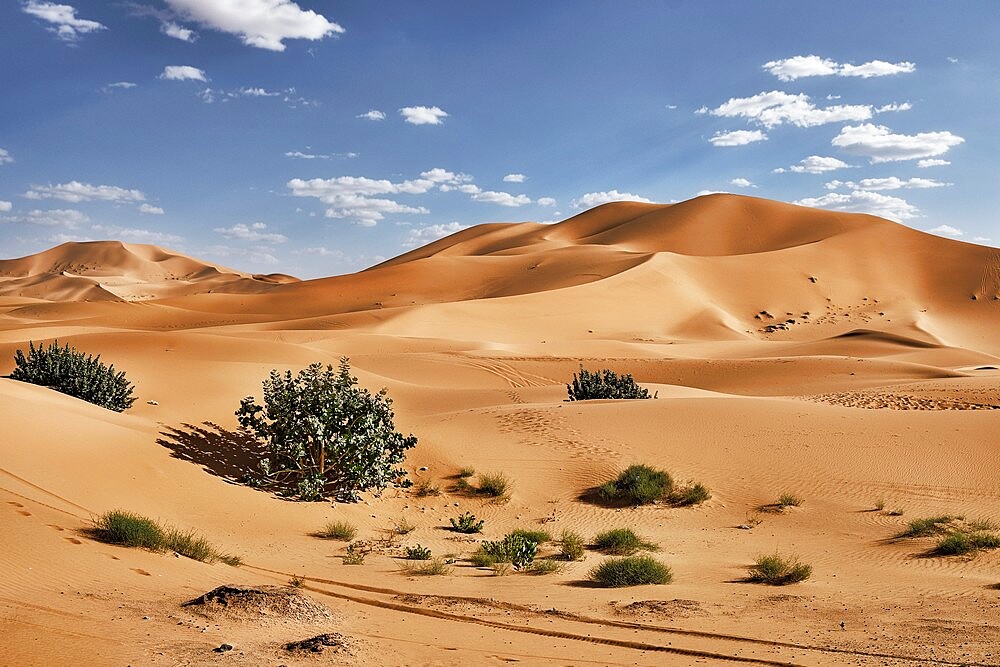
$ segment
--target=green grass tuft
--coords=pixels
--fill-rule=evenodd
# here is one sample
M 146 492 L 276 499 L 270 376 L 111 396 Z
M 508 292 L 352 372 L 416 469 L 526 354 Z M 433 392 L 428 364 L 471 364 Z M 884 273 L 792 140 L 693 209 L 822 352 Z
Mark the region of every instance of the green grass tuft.
M 598 489 L 599 494 L 605 501 L 629 503 L 636 505 L 648 504 L 658 500 L 664 500 L 669 498 L 674 489 L 672 479 L 668 472 L 642 464 L 636 464 L 629 467 L 619 474 L 617 478 L 604 483 Z
M 957 520 L 957 517 L 950 515 L 942 515 L 938 516 L 912 520 L 904 531 L 897 536 L 907 538 L 924 537 L 939 534 L 947 532 L 947 526 Z
M 351 523 L 344 521 L 328 522 L 326 526 L 316 535 L 325 539 L 331 539 L 350 542 L 355 539 L 357 532 L 357 528 Z
M 785 585 L 800 582 L 810 578 L 812 571 L 811 566 L 800 562 L 797 558 L 783 557 L 776 553 L 775 554 L 759 556 L 754 565 L 750 567 L 750 581 L 772 585 Z
M 470 478 L 476 474 L 475 468 L 467 466 L 460 469 L 458 473 L 458 478 Z
M 564 530 L 560 538 L 560 556 L 566 560 L 574 561 L 582 559 L 584 555 L 585 547 L 583 539 L 580 534 L 570 530 Z
M 630 555 L 640 550 L 657 550 L 659 545 L 646 541 L 629 528 L 616 528 L 598 534 L 594 540 L 594 546 L 597 550 L 614 555 Z
M 711 494 L 706 486 L 700 482 L 693 485 L 676 491 L 669 497 L 675 505 L 682 506 L 689 506 L 703 503 L 711 498 Z
M 509 533 L 510 536 L 517 536 L 533 542 L 539 545 L 552 540 L 551 534 L 547 531 L 543 530 L 535 530 L 518 528 Z
M 777 499 L 776 505 L 782 509 L 792 506 L 797 507 L 802 505 L 805 501 L 799 496 L 792 493 L 784 493 Z
M 484 473 L 479 475 L 478 479 L 479 483 L 476 491 L 481 495 L 496 498 L 508 498 L 512 484 L 506 476 L 502 473 Z
M 669 584 L 672 580 L 672 571 L 668 566 L 649 556 L 630 556 L 618 558 L 608 558 L 588 573 L 590 580 L 611 587 L 620 587 L 650 584 Z
M 165 535 L 163 530 L 155 521 L 131 512 L 123 510 L 112 510 L 99 517 L 94 523 L 94 530 L 98 539 L 108 543 L 131 547 L 143 548 L 155 551 L 165 551 Z

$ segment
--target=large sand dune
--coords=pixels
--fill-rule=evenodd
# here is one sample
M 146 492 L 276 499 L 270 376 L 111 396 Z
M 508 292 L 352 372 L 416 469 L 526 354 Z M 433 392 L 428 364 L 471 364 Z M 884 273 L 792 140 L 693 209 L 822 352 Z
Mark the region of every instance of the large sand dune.
M 66 244 L 31 257 L 0 261 L 0 374 L 11 371 L 15 349 L 57 338 L 126 369 L 141 400 L 120 415 L 42 388 L 0 378 L 0 566 L 0 665 L 328 664 L 451 665 L 522 663 L 534 665 L 841 664 L 847 665 L 1000 664 L 1000 552 L 968 557 L 924 557 L 932 542 L 891 540 L 911 519 L 940 513 L 1000 519 L 1000 250 L 931 236 L 875 217 L 815 210 L 748 197 L 712 195 L 673 205 L 610 203 L 556 224 L 491 224 L 470 228 L 356 274 L 300 282 L 286 276 L 254 276 L 157 248 L 113 242 Z M 414 478 L 441 485 L 444 495 L 424 498 L 399 489 L 354 505 L 288 502 L 237 483 L 248 461 L 232 413 L 271 368 L 296 368 L 346 355 L 365 386 L 388 388 L 397 409 L 397 426 L 421 439 L 406 461 Z M 363 566 L 342 565 L 343 544 L 310 536 L 331 518 L 352 521 L 369 540 L 403 516 L 418 527 L 402 543 L 422 543 L 438 554 L 468 554 L 476 547 L 442 528 L 466 508 L 485 519 L 488 540 L 518 526 L 594 533 L 616 525 L 632 526 L 662 546 L 656 556 L 674 568 L 674 584 L 624 589 L 592 588 L 582 582 L 602 556 L 594 552 L 556 575 L 496 577 L 462 563 L 444 577 L 407 576 L 389 555 L 371 555 Z M 239 569 L 100 544 L 85 533 L 92 516 L 119 506 L 202 532 L 224 550 L 244 556 Z M 586 491 L 633 461 L 650 463 L 709 486 L 713 499 L 695 508 L 610 509 L 580 500 Z M 331 619 L 203 617 L 181 604 L 221 584 L 285 584 L 292 575 L 305 577 L 303 591 L 331 609 Z M 628 372 L 660 395 L 655 401 L 566 403 L 565 385 L 579 365 Z M 755 556 L 776 551 L 796 554 L 815 568 L 811 580 L 781 590 L 741 582 Z M 506 473 L 515 483 L 511 501 L 497 505 L 449 490 L 462 466 Z M 354 641 L 353 654 L 288 655 L 281 643 L 335 631 Z M 779 513 L 757 511 L 787 491 L 805 498 L 803 506 Z M 751 530 L 738 529 L 750 515 L 763 521 Z M 222 642 L 236 646 L 229 654 L 212 653 Z

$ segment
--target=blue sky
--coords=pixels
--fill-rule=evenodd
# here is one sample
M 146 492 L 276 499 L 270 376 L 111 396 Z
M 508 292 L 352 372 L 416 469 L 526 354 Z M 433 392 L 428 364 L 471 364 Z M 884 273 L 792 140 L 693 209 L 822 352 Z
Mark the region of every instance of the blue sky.
M 72 1 L 8 0 L 0 10 L 0 257 L 24 256 L 63 241 L 109 238 L 154 243 L 245 270 L 315 277 L 357 270 L 466 226 L 492 221 L 558 221 L 609 199 L 677 202 L 707 191 L 728 191 L 842 210 L 872 212 L 944 236 L 995 245 L 1000 238 L 1000 14 L 994 1 L 972 2 L 519 2 L 199 0 Z

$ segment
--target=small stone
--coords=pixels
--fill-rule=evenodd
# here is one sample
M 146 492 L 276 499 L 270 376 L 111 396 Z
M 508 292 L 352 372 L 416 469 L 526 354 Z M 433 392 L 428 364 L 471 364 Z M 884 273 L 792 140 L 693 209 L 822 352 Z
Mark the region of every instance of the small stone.
M 150 620 L 150 617 L 148 616 L 143 616 L 143 620 Z
M 744 530 L 751 530 L 752 528 L 750 525 L 746 524 L 742 524 L 736 527 L 739 529 Z
M 156 401 L 154 400 L 150 400 L 146 402 L 148 403 L 147 404 L 155 406 L 160 404 Z
M 430 469 L 426 466 L 423 466 L 418 469 L 420 471 L 427 471 Z
M 234 647 L 229 644 L 223 643 L 218 647 L 212 650 L 215 652 L 222 653 L 232 651 Z

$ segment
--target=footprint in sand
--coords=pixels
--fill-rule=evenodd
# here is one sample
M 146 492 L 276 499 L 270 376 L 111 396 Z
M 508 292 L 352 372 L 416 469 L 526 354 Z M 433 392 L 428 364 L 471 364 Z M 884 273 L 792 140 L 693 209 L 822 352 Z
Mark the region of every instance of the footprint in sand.
M 55 524 L 46 524 L 50 527 L 57 531 L 61 532 L 65 530 L 64 528 Z
M 18 510 L 18 513 L 23 516 L 28 517 L 32 516 L 32 514 L 31 513 L 24 510 Z
M 8 504 L 17 507 L 22 508 L 25 506 L 24 505 L 18 502 L 12 501 L 8 501 Z
M 142 569 L 138 568 L 131 568 L 132 571 L 144 576 L 152 576 L 150 573 Z
M 80 540 L 76 538 L 72 537 L 65 537 L 64 539 L 69 542 L 76 545 L 80 545 L 84 543 Z

